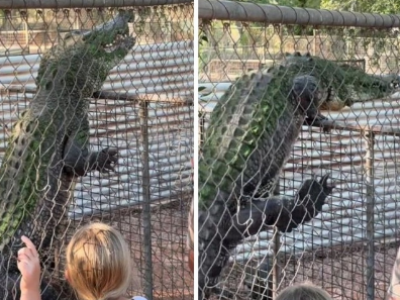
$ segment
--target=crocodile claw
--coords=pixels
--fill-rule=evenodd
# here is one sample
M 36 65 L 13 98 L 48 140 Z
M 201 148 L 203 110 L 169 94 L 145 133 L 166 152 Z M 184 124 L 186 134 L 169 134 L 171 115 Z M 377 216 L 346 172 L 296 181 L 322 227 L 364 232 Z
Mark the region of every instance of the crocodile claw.
M 329 186 L 328 181 L 330 174 L 326 174 L 318 181 L 316 175 L 313 175 L 311 179 L 306 180 L 298 191 L 297 198 L 290 213 L 286 218 L 280 217 L 275 225 L 281 232 L 291 232 L 295 228 L 302 224 L 311 220 L 321 212 L 322 208 L 325 203 L 326 199 L 332 192 L 335 187 L 334 183 Z
M 324 175 L 319 182 L 321 186 L 322 186 L 325 193 L 326 194 L 328 195 L 331 194 L 331 193 L 336 186 L 334 183 L 333 183 L 329 185 L 327 182 L 329 177 L 330 177 L 330 173 L 328 173 Z
M 110 171 L 115 171 L 114 165 L 115 166 L 118 162 L 118 150 L 116 149 L 104 148 L 106 149 L 103 149 L 99 152 L 98 153 L 95 166 L 95 169 L 102 173 L 110 173 Z
M 309 126 L 322 128 L 324 133 L 329 133 L 333 128 L 333 124 L 331 120 L 321 114 L 319 114 L 313 118 L 307 117 L 304 122 L 304 125 L 308 125 Z

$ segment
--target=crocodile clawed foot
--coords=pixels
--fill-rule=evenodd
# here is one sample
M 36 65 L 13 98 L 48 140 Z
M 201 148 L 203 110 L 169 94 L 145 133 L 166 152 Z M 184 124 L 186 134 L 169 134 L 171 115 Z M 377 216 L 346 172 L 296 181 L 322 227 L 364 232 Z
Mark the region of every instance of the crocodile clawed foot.
M 118 163 L 118 150 L 116 149 L 111 148 L 106 148 L 104 149 L 103 149 L 99 152 L 97 157 L 95 169 L 102 173 L 108 173 L 111 171 L 115 171 L 115 170 L 114 166 Z
M 329 195 L 330 194 L 331 194 L 333 190 L 336 186 L 334 183 L 331 183 L 330 186 L 327 182 L 329 177 L 330 177 L 330 173 L 328 173 L 324 175 L 319 182 L 323 188 L 325 193 Z
M 309 117 L 305 119 L 304 124 L 309 126 L 322 128 L 324 133 L 330 133 L 330 132 L 334 127 L 334 122 L 326 117 L 320 114 L 319 114 L 313 118 L 309 118 Z

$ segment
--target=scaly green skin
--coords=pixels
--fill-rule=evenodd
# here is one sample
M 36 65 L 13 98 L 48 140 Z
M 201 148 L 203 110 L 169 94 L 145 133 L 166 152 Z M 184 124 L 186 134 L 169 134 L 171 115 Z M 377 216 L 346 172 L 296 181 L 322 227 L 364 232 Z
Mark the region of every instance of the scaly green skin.
M 95 28 L 91 31 L 82 33 L 76 31 L 66 36 L 59 44 L 48 51 L 41 61 L 36 82 L 38 86 L 37 92 L 28 109 L 14 126 L 0 171 L 0 193 L 3 197 L 0 206 L 0 234 L 1 268 L 0 273 L 14 278 L 18 273 L 14 257 L 21 246 L 20 239 L 22 234 L 30 237 L 38 249 L 47 272 L 61 267 L 57 265 L 68 226 L 68 212 L 77 177 L 84 176 L 90 171 L 109 172 L 117 161 L 117 151 L 113 149 L 104 149 L 99 152 L 89 152 L 89 123 L 88 119 L 89 97 L 99 90 L 106 79 L 110 70 L 120 62 L 134 45 L 135 39 L 129 36 L 128 22 L 133 21 L 133 14 L 121 13 L 112 20 Z M 4 280 L 0 278 L 0 298 L 5 300 L 4 293 L 12 287 L 1 284 Z M 50 292 L 41 299 L 51 299 Z M 115 42 L 113 46 L 108 45 Z
M 389 77 L 385 78 L 367 74 L 359 68 L 338 64 L 334 62 L 316 57 L 302 56 L 289 56 L 286 61 L 274 68 L 262 72 L 268 73 L 271 78 L 267 78 L 252 80 L 248 74 L 237 80 L 220 100 L 213 111 L 202 149 L 202 154 L 199 166 L 199 208 L 208 208 L 216 198 L 218 191 L 231 192 L 235 185 L 243 189 L 242 181 L 252 180 L 251 187 L 261 184 L 259 178 L 250 179 L 258 169 L 265 170 L 267 166 L 260 167 L 260 161 L 256 157 L 260 147 L 265 144 L 264 140 L 270 137 L 280 126 L 278 119 L 289 113 L 293 115 L 293 107 L 298 104 L 286 100 L 294 77 L 300 75 L 310 75 L 317 78 L 321 101 L 321 105 L 328 106 L 333 103 L 343 106 L 349 106 L 357 102 L 386 97 L 394 92 L 393 83 Z M 267 184 L 271 179 L 268 174 L 262 174 L 262 186 Z M 276 163 L 280 169 L 281 160 Z
M 309 74 L 318 77 L 320 81 L 320 89 L 324 90 L 329 92 L 328 98 L 321 103 L 320 109 L 337 111 L 347 106 L 350 107 L 354 104 L 384 98 L 390 96 L 395 90 L 395 86 L 399 84 L 399 77 L 397 74 L 389 75 L 373 75 L 365 73 L 361 68 L 344 64 L 339 64 L 335 62 L 317 57 L 313 57 L 315 69 Z M 311 71 L 312 64 L 306 67 L 309 69 L 304 71 Z M 293 60 L 300 59 L 300 56 L 295 56 Z
M 327 184 L 327 174 L 319 182 L 314 178 L 305 182 L 294 198 L 271 197 L 260 201 L 248 201 L 263 195 L 265 190 L 273 187 L 283 167 L 289 156 L 304 123 L 320 127 L 326 118 L 319 114 L 320 105 L 340 102 L 342 106 L 369 99 L 377 99 L 391 94 L 394 90 L 392 82 L 380 77 L 368 75 L 360 69 L 313 57 L 295 55 L 286 59 L 283 63 L 268 70 L 259 70 L 250 75 L 245 75 L 238 79 L 221 98 L 211 115 L 210 124 L 206 132 L 199 163 L 199 295 L 200 299 L 207 299 L 218 282 L 218 278 L 228 261 L 230 253 L 246 236 L 253 235 L 266 229 L 265 225 L 275 225 L 281 232 L 287 232 L 316 216 L 334 187 Z

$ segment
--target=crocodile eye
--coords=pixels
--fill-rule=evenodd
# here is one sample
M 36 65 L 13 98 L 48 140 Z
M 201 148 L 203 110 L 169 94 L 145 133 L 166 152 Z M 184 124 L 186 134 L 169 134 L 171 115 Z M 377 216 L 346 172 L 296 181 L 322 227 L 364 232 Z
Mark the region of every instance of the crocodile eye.
M 74 30 L 69 32 L 65 35 L 64 39 L 68 39 L 75 35 L 80 35 L 81 33 L 82 32 L 78 30 Z
M 379 82 L 373 82 L 370 86 L 370 87 L 375 88 L 381 88 L 382 86 L 383 85 Z

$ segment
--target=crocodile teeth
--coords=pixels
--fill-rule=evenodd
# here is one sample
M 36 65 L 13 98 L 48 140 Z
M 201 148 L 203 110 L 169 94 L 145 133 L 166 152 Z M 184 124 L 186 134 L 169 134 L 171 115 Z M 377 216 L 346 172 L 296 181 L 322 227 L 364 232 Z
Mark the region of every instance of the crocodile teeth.
M 109 53 L 115 50 L 120 44 L 124 42 L 125 38 L 126 38 L 130 35 L 127 33 L 118 33 L 115 37 L 113 42 L 111 43 L 109 43 L 104 46 L 104 50 Z

